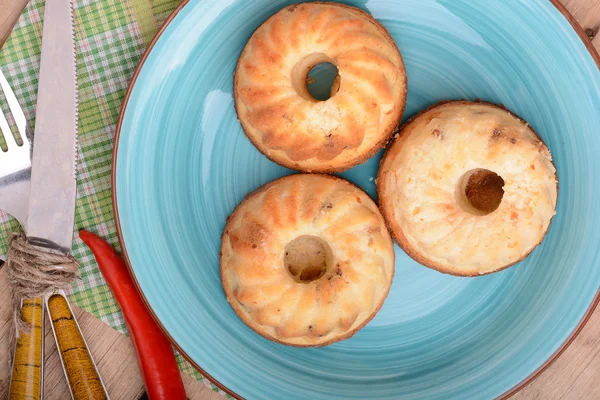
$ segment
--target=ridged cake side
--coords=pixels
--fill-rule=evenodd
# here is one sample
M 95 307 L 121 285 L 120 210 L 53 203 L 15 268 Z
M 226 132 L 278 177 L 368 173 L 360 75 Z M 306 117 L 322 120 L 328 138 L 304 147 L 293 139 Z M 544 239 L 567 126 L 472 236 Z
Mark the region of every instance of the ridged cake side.
M 289 6 L 279 11 L 258 28 L 248 42 L 239 59 L 234 82 L 235 101 L 238 117 L 247 136 L 261 152 L 274 161 L 284 166 L 309 172 L 329 172 L 342 170 L 364 161 L 377 152 L 387 141 L 400 122 L 405 105 L 407 86 L 403 61 L 395 43 L 384 27 L 363 10 L 339 4 L 314 2 Z M 339 90 L 327 101 L 318 101 L 311 98 L 306 89 L 305 78 L 311 67 L 320 62 L 330 62 L 338 67 L 339 75 Z
M 244 200 L 229 218 L 222 237 L 221 258 L 221 277 L 225 293 L 230 304 L 243 321 L 258 333 L 274 341 L 295 346 L 321 346 L 349 337 L 368 322 L 380 308 L 389 290 L 394 272 L 394 258 L 393 243 L 377 206 L 363 191 L 342 179 L 324 175 L 300 175 L 286 177 L 263 186 Z M 320 278 L 308 283 L 300 283 L 294 279 L 284 264 L 285 248 L 288 243 L 301 236 L 319 237 L 330 246 L 332 256 L 330 268 Z

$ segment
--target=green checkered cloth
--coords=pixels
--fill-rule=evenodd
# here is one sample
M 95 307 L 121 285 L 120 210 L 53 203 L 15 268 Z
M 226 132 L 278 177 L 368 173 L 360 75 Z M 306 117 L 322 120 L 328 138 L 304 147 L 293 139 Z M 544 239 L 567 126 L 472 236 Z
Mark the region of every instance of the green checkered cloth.
M 111 180 L 111 162 L 113 143 L 119 111 L 129 82 L 144 51 L 161 25 L 178 4 L 180 0 L 76 0 L 74 12 L 79 93 L 79 136 L 78 195 L 75 225 L 75 231 L 84 228 L 98 233 L 120 251 L 112 209 Z M 32 128 L 35 123 L 35 109 L 37 93 L 37 81 L 40 59 L 44 0 L 33 0 L 24 11 L 8 40 L 0 51 L 0 68 L 6 76 L 17 97 Z M 70 299 L 77 305 L 120 332 L 126 333 L 123 317 L 98 268 L 92 254 L 77 236 L 73 246 L 74 255 L 81 261 L 80 273 L 81 279 L 74 284 L 70 293 Z M 0 211 L 0 255 L 6 254 L 8 236 L 11 232 L 19 230 L 19 223 Z M 217 392 L 214 386 L 178 355 L 178 359 L 181 370 L 197 378 Z M 0 107 L 8 116 L 5 99 L 0 97 Z

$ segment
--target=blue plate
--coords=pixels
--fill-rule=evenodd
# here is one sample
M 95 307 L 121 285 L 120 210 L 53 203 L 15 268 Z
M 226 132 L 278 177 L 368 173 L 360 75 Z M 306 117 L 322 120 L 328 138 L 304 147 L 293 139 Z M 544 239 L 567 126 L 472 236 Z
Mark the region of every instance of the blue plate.
M 291 348 L 268 341 L 246 327 L 229 306 L 221 289 L 218 258 L 221 232 L 230 213 L 248 192 L 271 180 L 291 172 L 268 161 L 246 139 L 237 120 L 232 98 L 232 77 L 238 56 L 252 33 L 266 18 L 290 2 L 265 0 L 192 0 L 169 22 L 138 70 L 121 118 L 114 172 L 115 203 L 121 238 L 133 272 L 145 299 L 178 348 L 197 366 L 228 391 L 247 398 L 293 399 L 490 398 L 510 393 L 565 346 L 593 307 L 600 284 L 600 215 L 597 203 L 600 196 L 600 75 L 597 52 L 590 51 L 554 3 L 541 0 L 375 0 L 346 2 L 371 12 L 392 33 L 404 57 L 410 86 L 405 119 L 438 101 L 448 99 L 480 99 L 500 103 L 527 119 L 546 141 L 556 161 L 560 184 L 557 214 L 544 243 L 519 265 L 494 275 L 470 279 L 444 275 L 418 265 L 397 248 L 396 275 L 388 299 L 377 317 L 353 338 L 325 348 L 311 349 Z M 367 163 L 342 174 L 374 196 L 378 155 Z

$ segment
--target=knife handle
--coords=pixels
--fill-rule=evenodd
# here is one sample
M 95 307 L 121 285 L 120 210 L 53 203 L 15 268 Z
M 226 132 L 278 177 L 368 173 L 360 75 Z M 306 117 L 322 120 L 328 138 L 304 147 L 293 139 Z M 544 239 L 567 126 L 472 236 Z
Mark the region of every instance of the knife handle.
M 31 325 L 31 331 L 28 333 L 21 332 L 16 344 L 11 377 L 10 388 L 10 400 L 39 400 L 42 398 L 43 380 L 43 353 L 44 321 L 44 303 L 42 298 L 35 299 L 25 299 L 22 303 L 22 314 L 23 320 Z
M 109 398 L 81 331 L 66 297 L 62 294 L 53 294 L 47 300 L 47 306 L 60 357 L 73 399 L 78 400 L 97 400 Z

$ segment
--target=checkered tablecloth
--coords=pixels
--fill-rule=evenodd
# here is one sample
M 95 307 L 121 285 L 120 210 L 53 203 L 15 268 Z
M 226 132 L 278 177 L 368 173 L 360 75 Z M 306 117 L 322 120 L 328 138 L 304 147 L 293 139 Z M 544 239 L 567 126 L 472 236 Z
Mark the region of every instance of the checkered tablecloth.
M 75 225 L 75 232 L 82 228 L 96 232 L 120 250 L 112 210 L 111 179 L 111 162 L 113 143 L 119 111 L 128 85 L 142 54 L 159 28 L 180 0 L 75 0 L 74 12 L 79 94 L 79 137 L 78 194 Z M 32 128 L 35 124 L 35 108 L 37 93 L 37 81 L 40 59 L 44 0 L 32 0 L 25 10 L 8 40 L 0 51 L 0 67 L 6 76 L 16 95 Z M 77 236 L 73 246 L 74 255 L 81 261 L 80 273 L 81 279 L 73 285 L 70 296 L 73 302 L 115 329 L 125 333 L 125 326 L 120 310 L 107 287 L 91 253 Z M 20 229 L 18 223 L 0 211 L 0 257 L 6 254 L 7 240 L 9 233 Z M 178 356 L 180 368 L 218 391 L 182 358 Z M 0 106 L 7 116 L 6 101 L 0 95 Z

